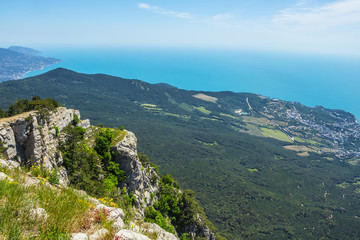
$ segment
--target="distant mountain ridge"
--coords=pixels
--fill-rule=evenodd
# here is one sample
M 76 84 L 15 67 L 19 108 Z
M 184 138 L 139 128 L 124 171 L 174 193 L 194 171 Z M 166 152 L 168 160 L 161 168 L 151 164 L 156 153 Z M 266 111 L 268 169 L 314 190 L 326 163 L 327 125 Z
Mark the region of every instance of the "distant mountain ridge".
M 0 107 L 5 108 L 17 99 L 29 98 L 34 95 L 54 98 L 66 107 L 79 109 L 85 118 L 89 118 L 95 124 L 101 123 L 110 127 L 118 127 L 122 125 L 136 133 L 140 141 L 140 149 L 149 154 L 160 170 L 171 174 L 184 186 L 195 190 L 209 218 L 219 229 L 222 235 L 230 239 L 280 239 L 289 238 L 318 239 L 325 236 L 331 239 L 353 239 L 360 235 L 357 219 L 360 215 L 359 182 L 358 166 L 360 162 L 359 149 L 360 144 L 359 125 L 352 114 L 339 110 L 333 110 L 320 107 L 311 108 L 298 103 L 268 98 L 260 95 L 248 93 L 190 91 L 160 86 L 133 79 L 125 79 L 102 74 L 83 74 L 60 68 L 41 75 L 16 81 L 0 83 Z
M 25 47 L 17 46 L 10 46 L 8 49 L 19 53 L 31 55 L 37 55 L 41 53 L 41 52 L 34 49 Z

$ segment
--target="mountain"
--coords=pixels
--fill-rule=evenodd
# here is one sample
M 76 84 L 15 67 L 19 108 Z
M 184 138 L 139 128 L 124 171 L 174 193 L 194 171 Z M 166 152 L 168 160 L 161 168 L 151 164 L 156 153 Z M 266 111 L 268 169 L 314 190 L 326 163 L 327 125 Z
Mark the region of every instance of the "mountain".
M 8 49 L 0 48 L 0 82 L 19 79 L 25 76 L 26 73 L 31 71 L 40 70 L 46 66 L 55 64 L 61 61 L 59 59 L 42 57 L 33 55 L 40 53 L 37 51 L 32 49 L 20 47 L 11 47 Z
M 41 53 L 41 52 L 38 51 L 34 49 L 25 47 L 17 46 L 11 46 L 7 49 L 20 53 L 30 55 L 37 55 Z
M 360 233 L 357 227 L 360 214 L 359 199 L 359 125 L 352 114 L 339 110 L 333 110 L 320 107 L 311 108 L 295 102 L 288 102 L 248 93 L 188 91 L 174 88 L 166 88 L 138 80 L 126 79 L 100 74 L 83 74 L 64 69 L 57 69 L 41 75 L 21 80 L 0 83 L 0 103 L 2 108 L 8 107 L 13 101 L 37 95 L 54 98 L 66 107 L 79 109 L 83 115 L 94 123 L 119 128 L 123 125 L 135 133 L 139 139 L 139 150 L 147 153 L 159 168 L 161 173 L 169 173 L 179 180 L 181 187 L 194 189 L 209 218 L 224 236 L 230 239 L 280 239 L 289 238 L 318 239 L 322 237 L 330 239 L 355 239 Z
M 21 112 L 27 107 L 36 107 L 39 111 L 31 111 L 0 119 L 0 202 L 0 239 L 69 239 L 73 240 L 86 239 L 118 239 L 169 240 L 186 239 L 198 239 L 215 240 L 215 235 L 209 228 L 209 222 L 193 196 L 194 192 L 181 190 L 175 180 L 169 174 L 159 178 L 156 168 L 145 155 L 137 153 L 137 140 L 134 134 L 124 129 L 114 129 L 91 126 L 89 120 L 81 120 L 79 111 L 58 106 L 56 102 L 50 99 L 43 100 L 36 96 L 30 101 L 26 100 L 13 104 L 11 109 Z M 107 235 L 102 237 L 96 235 Z

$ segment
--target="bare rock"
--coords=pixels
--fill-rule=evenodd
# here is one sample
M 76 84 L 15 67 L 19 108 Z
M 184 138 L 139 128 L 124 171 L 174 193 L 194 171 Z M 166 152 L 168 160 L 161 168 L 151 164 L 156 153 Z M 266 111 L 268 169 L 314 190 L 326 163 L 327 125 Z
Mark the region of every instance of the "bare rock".
M 112 147 L 111 151 L 115 153 L 115 160 L 119 165 L 120 169 L 125 171 L 126 176 L 126 180 L 121 187 L 126 187 L 128 192 L 133 192 L 137 200 L 136 207 L 142 211 L 148 206 L 153 204 L 155 200 L 151 195 L 157 195 L 155 194 L 158 190 L 158 185 L 152 181 L 153 177 L 157 178 L 157 175 L 153 169 L 149 167 L 149 169 L 145 169 L 141 163 L 137 154 L 137 140 L 134 134 L 128 131 L 124 139 L 119 142 L 113 147 Z
M 88 240 L 88 236 L 84 233 L 73 233 L 71 236 L 70 240 Z
M 107 206 L 102 204 L 98 204 L 95 209 L 95 210 L 100 211 L 105 211 L 108 215 L 107 214 L 107 219 L 114 222 L 113 225 L 114 228 L 118 230 L 123 229 L 125 225 L 123 221 L 123 219 L 125 215 L 124 211 L 120 208 L 116 208 L 110 207 Z
M 101 229 L 95 232 L 94 234 L 90 235 L 88 239 L 91 240 L 98 240 L 102 239 L 109 233 L 107 229 L 103 228 L 104 229 Z
M 5 173 L 1 172 L 0 173 L 0 181 L 4 181 L 5 180 L 9 182 L 13 182 L 13 179 L 7 176 Z
M 154 223 L 150 223 L 148 228 L 147 230 L 150 234 L 154 232 L 158 233 L 157 234 L 157 240 L 177 240 L 178 238 L 173 234 L 166 231 L 162 228 L 156 224 Z
M 89 197 L 88 199 L 88 203 L 89 202 L 94 205 L 97 206 L 101 204 L 99 200 L 95 199 L 96 198 Z
M 120 230 L 115 236 L 114 240 L 118 238 L 122 239 L 131 240 L 149 240 L 151 239 L 142 234 L 134 232 L 135 231 L 128 230 L 122 229 L 124 230 Z
M 46 211 L 44 210 L 46 209 L 40 208 L 34 208 L 36 209 L 31 209 L 30 212 L 30 218 L 34 220 L 41 220 L 46 221 L 46 220 L 48 216 Z
M 6 160 L 0 159 L 0 167 L 5 168 L 12 170 L 20 167 L 20 164 L 18 162 L 10 160 Z

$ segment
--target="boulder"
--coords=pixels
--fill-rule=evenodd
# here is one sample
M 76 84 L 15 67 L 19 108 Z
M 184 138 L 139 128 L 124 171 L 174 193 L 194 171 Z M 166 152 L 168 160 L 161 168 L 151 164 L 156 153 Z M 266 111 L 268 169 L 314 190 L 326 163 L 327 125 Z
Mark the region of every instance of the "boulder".
M 73 233 L 71 236 L 70 240 L 88 240 L 88 236 L 84 233 Z
M 151 239 L 142 234 L 129 230 L 122 229 L 124 230 L 120 230 L 115 236 L 114 240 L 120 239 L 133 240 L 149 240 Z
M 91 240 L 99 240 L 104 239 L 107 234 L 109 233 L 107 229 L 103 228 L 104 229 L 101 229 L 95 232 L 94 234 L 90 235 L 88 239 Z
M 46 221 L 46 220 L 48 216 L 46 210 L 42 208 L 34 208 L 36 209 L 31 209 L 30 212 L 30 218 L 34 220 L 41 220 Z

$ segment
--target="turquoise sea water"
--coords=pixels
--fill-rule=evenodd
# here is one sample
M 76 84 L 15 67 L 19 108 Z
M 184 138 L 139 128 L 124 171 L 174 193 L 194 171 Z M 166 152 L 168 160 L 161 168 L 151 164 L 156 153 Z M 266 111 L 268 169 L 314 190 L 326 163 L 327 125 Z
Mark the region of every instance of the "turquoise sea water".
M 151 83 L 163 82 L 188 90 L 223 91 L 246 92 L 258 93 L 269 97 L 292 101 L 297 101 L 309 106 L 321 105 L 328 108 L 343 109 L 352 113 L 360 120 L 360 58 L 352 58 L 268 53 L 222 50 L 165 49 L 122 49 L 88 48 L 56 48 L 51 49 L 42 49 L 43 55 L 63 59 L 61 63 L 48 67 L 43 70 L 29 73 L 28 76 L 33 76 L 58 67 L 62 67 L 84 73 L 103 73 L 126 78 L 139 79 Z

